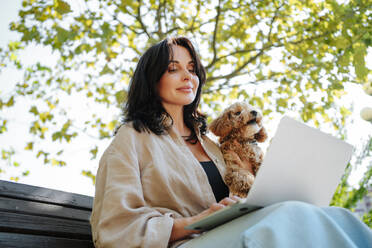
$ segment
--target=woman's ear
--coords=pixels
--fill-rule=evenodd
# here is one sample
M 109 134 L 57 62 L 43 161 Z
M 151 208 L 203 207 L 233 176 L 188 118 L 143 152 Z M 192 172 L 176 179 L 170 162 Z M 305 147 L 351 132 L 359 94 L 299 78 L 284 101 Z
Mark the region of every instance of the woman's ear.
M 212 122 L 209 127 L 210 131 L 215 135 L 219 137 L 225 137 L 232 129 L 231 121 L 230 121 L 228 117 L 229 113 L 225 113 L 221 116 L 217 118 L 213 121 Z
M 256 134 L 255 133 L 255 137 L 256 141 L 261 143 L 265 141 L 266 140 L 268 136 L 265 128 L 263 126 L 260 131 Z

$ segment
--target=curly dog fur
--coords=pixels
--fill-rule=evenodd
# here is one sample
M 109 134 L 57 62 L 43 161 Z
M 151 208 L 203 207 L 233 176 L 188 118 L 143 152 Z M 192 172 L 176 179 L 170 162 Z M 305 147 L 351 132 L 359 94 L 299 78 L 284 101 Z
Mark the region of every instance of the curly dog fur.
M 211 132 L 218 136 L 221 150 L 224 156 L 227 168 L 225 177 L 225 181 L 232 194 L 242 197 L 246 197 L 253 183 L 256 174 L 261 164 L 263 157 L 263 152 L 256 142 L 264 142 L 267 138 L 267 134 L 265 129 L 262 125 L 262 114 L 247 103 L 242 102 L 238 102 L 229 107 L 217 118 L 211 123 L 210 128 Z

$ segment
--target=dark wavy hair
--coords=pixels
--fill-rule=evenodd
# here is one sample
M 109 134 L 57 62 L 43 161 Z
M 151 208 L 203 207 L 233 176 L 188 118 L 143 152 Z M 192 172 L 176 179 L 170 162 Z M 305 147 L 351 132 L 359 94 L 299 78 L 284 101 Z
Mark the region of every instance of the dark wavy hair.
M 196 135 L 194 131 L 194 126 L 199 127 L 201 134 L 205 134 L 206 130 L 206 116 L 202 114 L 197 110 L 200 100 L 201 90 L 206 80 L 206 75 L 205 70 L 190 40 L 184 37 L 178 37 L 176 38 L 168 38 L 152 46 L 143 54 L 138 63 L 133 76 L 131 80 L 127 100 L 123 107 L 123 123 L 133 121 L 133 126 L 138 132 L 147 131 L 151 131 L 158 135 L 164 134 L 173 123 L 173 121 L 171 117 L 162 106 L 160 97 L 158 93 L 157 86 L 161 77 L 167 70 L 170 62 L 173 58 L 172 45 L 177 45 L 186 48 L 190 54 L 195 66 L 195 72 L 199 79 L 199 84 L 196 96 L 193 102 L 184 106 L 184 121 L 186 126 L 191 130 L 191 134 L 186 141 L 196 141 Z

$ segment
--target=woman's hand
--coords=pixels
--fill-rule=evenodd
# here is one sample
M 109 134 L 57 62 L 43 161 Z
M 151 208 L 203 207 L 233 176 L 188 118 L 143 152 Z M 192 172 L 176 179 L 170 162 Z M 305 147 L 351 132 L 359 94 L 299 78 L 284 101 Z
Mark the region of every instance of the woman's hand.
M 212 204 L 210 207 L 199 214 L 191 217 L 179 218 L 174 220 L 173 226 L 170 239 L 170 242 L 180 239 L 181 239 L 191 234 L 196 233 L 200 233 L 200 231 L 188 230 L 184 229 L 184 227 L 193 223 L 217 211 L 235 203 L 240 200 L 242 199 L 236 196 L 231 196 L 225 198 L 219 202 L 217 203 Z
M 242 199 L 236 196 L 231 196 L 223 199 L 220 202 L 212 204 L 210 207 L 199 214 L 195 216 L 191 217 L 190 216 L 191 220 L 190 224 L 200 220 L 201 219 L 219 210 L 235 203 L 240 200 Z

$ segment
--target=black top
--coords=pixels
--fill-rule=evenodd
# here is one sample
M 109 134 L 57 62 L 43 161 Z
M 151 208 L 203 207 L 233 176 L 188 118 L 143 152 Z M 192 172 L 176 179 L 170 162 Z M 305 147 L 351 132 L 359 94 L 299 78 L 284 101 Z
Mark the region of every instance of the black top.
M 216 166 L 213 161 L 207 161 L 205 162 L 200 162 L 203 168 L 207 175 L 209 183 L 210 184 L 217 202 L 218 202 L 224 198 L 229 196 L 229 190 L 227 186 L 225 184 Z

